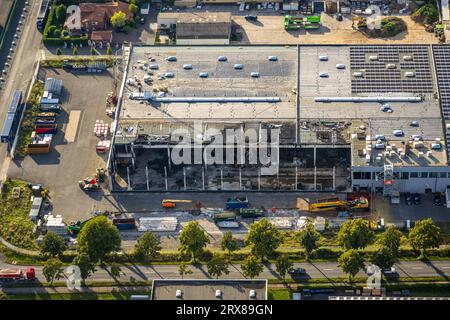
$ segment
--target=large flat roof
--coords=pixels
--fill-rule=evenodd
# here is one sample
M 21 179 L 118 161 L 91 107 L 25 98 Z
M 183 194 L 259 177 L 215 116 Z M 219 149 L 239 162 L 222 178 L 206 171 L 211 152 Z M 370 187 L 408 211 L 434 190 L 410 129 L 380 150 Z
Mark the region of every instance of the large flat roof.
M 152 300 L 237 300 L 267 300 L 267 280 L 193 280 L 189 279 L 179 280 L 158 280 L 153 280 L 152 296 Z M 216 298 L 216 290 L 221 290 L 222 294 L 221 298 Z M 176 295 L 177 290 L 181 290 L 182 294 L 182 298 L 177 298 Z M 250 298 L 250 290 L 254 290 L 256 294 L 255 298 Z
M 118 125 L 139 127 L 148 134 L 158 135 L 158 131 L 167 131 L 177 123 L 189 126 L 193 121 L 201 120 L 215 126 L 246 124 L 282 124 L 285 128 L 284 142 L 295 143 L 297 122 L 299 128 L 301 144 L 352 144 L 349 129 L 352 123 L 361 120 L 365 121 L 370 135 L 384 134 L 394 145 L 404 142 L 413 135 L 422 135 L 429 148 L 438 138 L 445 148 L 446 144 L 442 114 L 439 102 L 438 85 L 434 64 L 435 55 L 430 45 L 391 45 L 365 46 L 325 45 L 273 46 L 253 46 L 136 46 L 132 48 L 127 78 L 143 79 L 147 72 L 144 65 L 157 64 L 159 70 L 152 70 L 153 85 L 142 83 L 142 91 L 148 91 L 155 95 L 161 91 L 166 91 L 165 97 L 187 97 L 196 98 L 277 97 L 278 102 L 147 102 L 132 100 L 127 95 L 137 91 L 136 87 L 126 86 Z M 418 155 L 414 161 L 398 160 L 397 165 L 447 165 L 447 156 L 445 152 L 433 151 L 435 159 L 427 160 Z M 380 111 L 382 102 L 337 101 L 342 98 L 376 98 L 391 99 L 406 98 L 401 101 L 388 101 L 392 113 Z M 158 74 L 164 75 L 167 71 L 173 73 L 174 77 L 157 80 Z M 393 130 L 403 130 L 405 134 L 403 138 L 393 136 Z M 318 97 L 338 98 L 330 102 L 319 102 Z M 367 165 L 365 156 L 361 162 L 354 156 L 355 164 Z M 177 56 L 177 62 L 166 61 L 167 56 Z M 199 78 L 199 72 L 208 72 L 208 78 Z M 234 64 L 243 64 L 243 70 L 235 70 Z M 227 56 L 227 62 L 218 61 L 218 56 Z M 192 69 L 186 70 L 182 67 L 186 64 L 192 64 Z M 260 77 L 252 78 L 250 72 L 258 72 Z M 277 61 L 269 61 L 268 56 L 277 56 Z M 420 126 L 410 126 L 412 121 L 418 121 Z M 320 56 L 327 56 L 326 62 L 321 60 Z M 407 76 L 406 72 L 413 72 L 413 77 Z M 408 101 L 411 97 L 419 101 Z M 339 63 L 344 68 L 336 68 Z M 328 73 L 323 78 L 320 73 Z

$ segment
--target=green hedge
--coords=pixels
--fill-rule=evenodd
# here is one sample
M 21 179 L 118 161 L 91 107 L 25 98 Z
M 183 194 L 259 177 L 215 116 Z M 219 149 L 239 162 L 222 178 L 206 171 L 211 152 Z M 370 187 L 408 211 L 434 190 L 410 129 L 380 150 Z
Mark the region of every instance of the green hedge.
M 87 37 L 83 38 L 67 38 L 63 39 L 59 38 L 54 38 L 44 37 L 43 41 L 45 45 L 60 46 L 64 45 L 65 42 L 69 47 L 72 43 L 74 45 L 78 45 L 82 44 L 87 46 L 88 44 L 88 39 Z

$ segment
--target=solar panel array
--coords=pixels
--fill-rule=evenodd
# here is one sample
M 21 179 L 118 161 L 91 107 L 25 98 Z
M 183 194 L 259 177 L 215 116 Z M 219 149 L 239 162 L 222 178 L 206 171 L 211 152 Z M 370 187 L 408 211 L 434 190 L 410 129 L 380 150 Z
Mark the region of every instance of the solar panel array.
M 434 58 L 439 91 L 440 95 L 441 107 L 443 116 L 445 120 L 450 120 L 450 46 L 433 46 L 433 52 Z
M 429 93 L 433 93 L 433 83 L 428 46 L 373 46 L 350 46 L 350 61 L 352 72 L 363 70 L 364 77 L 358 78 L 352 77 L 352 93 L 366 93 L 370 92 L 379 93 L 390 92 Z M 403 76 L 406 71 L 411 71 L 415 73 L 415 76 L 410 78 Z M 405 61 L 402 57 L 406 55 L 414 57 L 411 61 Z M 392 69 L 388 69 L 386 65 L 391 63 L 396 64 L 396 68 Z M 379 58 L 375 61 L 369 61 L 368 57 L 373 55 Z
M 433 54 L 440 97 L 440 101 L 441 109 L 444 120 L 450 120 L 450 46 L 438 45 L 440 46 L 433 46 Z M 450 155 L 450 130 L 446 129 L 446 137 L 447 151 Z

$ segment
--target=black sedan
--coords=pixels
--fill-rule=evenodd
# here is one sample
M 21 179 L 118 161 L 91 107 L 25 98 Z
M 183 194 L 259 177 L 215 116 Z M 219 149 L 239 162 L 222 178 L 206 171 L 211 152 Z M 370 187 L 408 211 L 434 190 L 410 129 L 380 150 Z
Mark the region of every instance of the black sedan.
M 421 203 L 421 199 L 419 193 L 418 195 L 417 193 L 413 195 L 413 201 L 415 205 L 419 205 Z
M 442 200 L 440 194 L 435 194 L 434 197 L 434 205 L 437 206 L 441 206 L 442 204 Z
M 411 204 L 412 206 L 412 197 L 410 193 L 405 193 L 404 198 L 405 196 L 405 201 L 406 205 L 410 206 Z
M 289 274 L 292 275 L 301 275 L 306 274 L 306 270 L 302 268 L 294 268 L 290 270 L 289 269 Z

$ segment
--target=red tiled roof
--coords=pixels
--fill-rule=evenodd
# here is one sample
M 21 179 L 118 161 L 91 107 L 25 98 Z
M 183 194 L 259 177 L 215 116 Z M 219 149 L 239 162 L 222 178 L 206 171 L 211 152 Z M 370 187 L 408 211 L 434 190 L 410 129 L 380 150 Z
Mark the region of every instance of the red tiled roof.
M 126 20 L 132 19 L 133 15 L 128 9 L 129 5 L 128 3 L 120 2 L 108 2 L 106 3 L 80 3 L 79 6 L 81 14 L 81 23 L 83 26 L 88 25 L 95 25 L 99 29 L 104 29 L 105 21 L 109 20 L 115 12 L 121 11 L 126 14 Z

